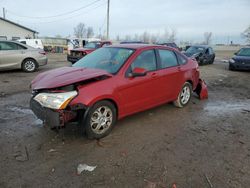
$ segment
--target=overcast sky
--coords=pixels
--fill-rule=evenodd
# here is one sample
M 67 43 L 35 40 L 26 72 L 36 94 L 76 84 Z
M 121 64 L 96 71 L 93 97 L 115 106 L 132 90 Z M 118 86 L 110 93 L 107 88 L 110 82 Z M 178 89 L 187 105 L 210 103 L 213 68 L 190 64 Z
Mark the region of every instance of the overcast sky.
M 240 35 L 250 24 L 250 0 L 110 0 L 110 34 L 113 39 L 119 34 L 120 36 L 140 34 L 146 31 L 153 33 L 162 33 L 167 28 L 177 30 L 177 37 L 178 41 L 183 40 L 190 40 L 194 42 L 202 41 L 204 32 L 208 31 L 213 33 L 213 43 L 225 43 L 229 40 L 236 42 L 244 42 Z M 39 32 L 39 36 L 54 36 L 58 34 L 64 36 L 73 35 L 73 29 L 79 22 L 83 22 L 88 26 L 93 26 L 95 33 L 104 32 L 106 29 L 106 18 L 107 0 L 45 0 L 41 1 L 33 0 L 17 0 L 13 1 L 7 0 L 0 0 L 0 8 L 5 7 L 6 11 L 6 18 L 33 29 Z M 57 17 L 43 18 L 38 19 L 33 17 L 47 17 L 65 13 L 92 3 L 92 5 L 73 13 Z

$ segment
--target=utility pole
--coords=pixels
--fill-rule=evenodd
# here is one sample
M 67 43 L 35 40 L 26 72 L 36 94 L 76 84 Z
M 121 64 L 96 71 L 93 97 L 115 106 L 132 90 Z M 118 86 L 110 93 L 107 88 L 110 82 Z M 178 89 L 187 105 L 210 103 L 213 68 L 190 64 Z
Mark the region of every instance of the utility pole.
M 106 0 L 108 1 L 107 4 L 107 39 L 109 39 L 109 12 L 110 4 L 110 0 Z
M 3 8 L 3 17 L 5 20 L 5 8 Z

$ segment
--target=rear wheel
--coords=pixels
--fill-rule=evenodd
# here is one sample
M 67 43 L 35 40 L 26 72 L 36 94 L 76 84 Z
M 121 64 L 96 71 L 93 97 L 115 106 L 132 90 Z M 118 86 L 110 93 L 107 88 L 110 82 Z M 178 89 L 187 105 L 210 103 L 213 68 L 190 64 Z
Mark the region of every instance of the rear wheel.
M 32 59 L 27 59 L 23 61 L 22 66 L 22 70 L 26 72 L 34 72 L 37 68 L 38 67 L 36 61 Z
M 181 108 L 187 105 L 191 98 L 192 92 L 192 86 L 189 82 L 185 82 L 185 83 L 182 88 L 180 92 L 176 101 L 174 101 L 174 105 L 177 107 Z
M 87 137 L 91 139 L 99 139 L 104 137 L 108 135 L 111 131 L 113 127 L 116 122 L 117 116 L 116 108 L 115 108 L 114 104 L 109 101 L 103 100 L 105 101 L 100 101 L 95 104 L 91 107 L 87 113 L 86 119 L 84 120 L 84 124 L 86 132 Z

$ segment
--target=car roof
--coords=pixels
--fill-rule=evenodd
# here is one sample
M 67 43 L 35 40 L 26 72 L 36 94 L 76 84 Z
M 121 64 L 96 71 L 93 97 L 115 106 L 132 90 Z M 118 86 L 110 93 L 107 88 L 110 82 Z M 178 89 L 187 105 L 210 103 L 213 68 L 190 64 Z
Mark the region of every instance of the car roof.
M 135 43 L 137 44 L 133 43 L 128 43 L 130 44 L 118 44 L 107 46 L 108 47 L 116 47 L 123 48 L 136 49 L 140 49 L 148 47 L 164 47 L 161 45 L 147 44 Z M 168 47 L 163 46 L 167 49 Z M 172 49 L 170 46 L 169 49 L 171 48 Z
M 190 45 L 190 47 L 194 47 L 203 48 L 209 48 L 211 46 L 205 45 Z

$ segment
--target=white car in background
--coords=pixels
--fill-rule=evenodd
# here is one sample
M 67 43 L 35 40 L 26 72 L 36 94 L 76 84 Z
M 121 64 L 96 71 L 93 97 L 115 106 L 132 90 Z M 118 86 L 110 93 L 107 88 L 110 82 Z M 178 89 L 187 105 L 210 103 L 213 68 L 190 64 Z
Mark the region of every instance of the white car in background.
M 39 66 L 46 65 L 48 60 L 48 59 L 44 50 L 31 47 L 15 41 L 12 41 L 0 40 L 0 70 L 15 69 L 21 69 L 26 72 L 34 72 Z
M 44 47 L 41 39 L 18 39 L 20 40 L 16 40 L 19 42 L 32 47 L 35 48 L 42 49 L 43 51 Z

